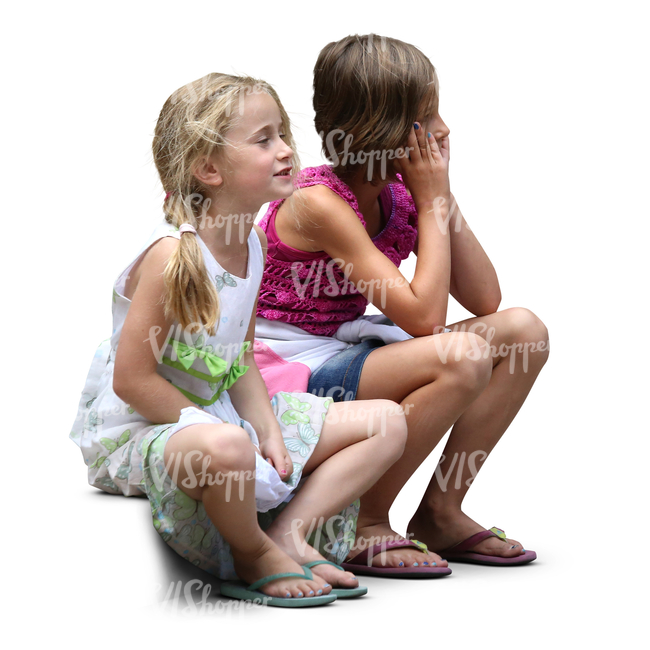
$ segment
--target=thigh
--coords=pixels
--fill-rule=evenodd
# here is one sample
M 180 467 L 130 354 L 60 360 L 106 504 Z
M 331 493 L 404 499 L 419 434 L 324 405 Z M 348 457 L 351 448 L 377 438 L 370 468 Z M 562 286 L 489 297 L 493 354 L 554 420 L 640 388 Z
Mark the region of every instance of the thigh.
M 446 326 L 456 332 L 469 332 L 481 336 L 491 347 L 491 353 L 493 365 L 497 364 L 516 344 L 531 344 L 533 349 L 545 352 L 548 346 L 548 332 L 540 319 L 530 310 L 523 308 L 511 308 L 484 316 L 470 318 Z
M 390 409 L 394 407 L 394 413 L 401 408 L 396 403 L 393 407 L 384 400 L 357 400 L 330 404 L 318 442 L 304 469 L 304 473 L 308 474 L 330 457 L 347 447 L 371 436 L 375 426 L 383 418 L 390 414 Z
M 373 399 L 382 398 L 401 402 L 414 391 L 437 380 L 446 372 L 458 364 L 483 354 L 486 349 L 486 343 L 479 335 L 465 332 L 453 332 L 420 337 L 390 344 L 371 352 L 366 359 L 361 374 L 356 399 Z

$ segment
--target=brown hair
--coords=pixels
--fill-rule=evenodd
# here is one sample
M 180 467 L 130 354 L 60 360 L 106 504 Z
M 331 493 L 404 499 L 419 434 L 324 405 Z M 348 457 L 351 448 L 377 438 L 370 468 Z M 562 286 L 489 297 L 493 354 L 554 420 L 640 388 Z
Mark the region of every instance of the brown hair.
M 383 178 L 381 164 L 369 156 L 394 153 L 405 147 L 410 129 L 421 113 L 434 105 L 438 97 L 438 85 L 435 69 L 429 60 L 417 47 L 393 38 L 370 35 L 352 35 L 327 45 L 321 51 L 314 68 L 313 101 L 316 128 L 322 140 L 322 152 L 334 166 L 334 171 L 340 176 L 364 170 L 373 185 Z M 384 164 L 388 178 L 394 174 L 392 161 L 388 158 Z M 351 156 L 345 160 L 345 151 Z
M 178 89 L 165 102 L 157 122 L 152 146 L 154 161 L 166 195 L 163 209 L 166 221 L 177 227 L 187 223 L 199 230 L 202 213 L 210 204 L 204 200 L 207 188 L 193 175 L 197 165 L 203 159 L 222 152 L 227 142 L 225 134 L 243 112 L 245 95 L 254 92 L 267 92 L 276 102 L 280 112 L 287 145 L 295 151 L 289 118 L 273 88 L 264 81 L 245 76 L 211 73 Z M 195 236 L 184 233 L 165 270 L 165 315 L 180 322 L 182 328 L 201 323 L 212 336 L 219 321 L 219 300 L 215 286 L 206 271 L 200 246 Z M 295 177 L 299 169 L 298 158 L 293 154 L 291 175 Z

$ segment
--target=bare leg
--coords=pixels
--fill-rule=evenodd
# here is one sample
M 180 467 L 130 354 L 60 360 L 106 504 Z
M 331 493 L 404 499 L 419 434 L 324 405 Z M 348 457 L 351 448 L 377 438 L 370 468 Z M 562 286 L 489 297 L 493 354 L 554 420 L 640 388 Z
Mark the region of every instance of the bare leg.
M 236 573 L 249 584 L 269 575 L 282 572 L 303 573 L 302 568 L 275 545 L 258 525 L 254 487 L 255 449 L 247 433 L 240 427 L 226 423 L 214 425 L 192 425 L 174 434 L 166 443 L 164 453 L 165 464 L 172 472 L 178 466 L 178 474 L 172 477 L 181 490 L 192 498 L 203 502 L 207 515 L 231 547 Z M 261 591 L 270 596 L 285 597 L 308 597 L 332 591 L 319 576 L 314 576 L 314 580 L 287 578 L 274 581 L 262 587 Z M 220 486 L 213 478 L 220 475 L 233 477 L 232 481 L 224 480 Z M 200 477 L 203 471 L 212 479 L 201 485 Z M 190 472 L 185 466 L 185 454 L 191 454 Z M 176 465 L 177 454 L 181 454 L 181 462 Z
M 342 510 L 370 488 L 395 462 L 402 455 L 407 435 L 406 422 L 399 405 L 385 400 L 339 402 L 330 406 L 318 443 L 305 468 L 309 478 L 267 531 L 270 538 L 291 557 L 302 564 L 324 558 L 304 541 L 311 531 Z M 330 584 L 345 587 L 356 586 L 357 581 L 352 574 L 327 565 L 318 565 L 312 569 Z
M 479 336 L 468 333 L 448 333 L 434 336 L 417 338 L 379 348 L 369 355 L 364 365 L 357 395 L 358 400 L 382 397 L 400 402 L 405 409 L 408 428 L 408 438 L 405 452 L 399 461 L 362 498 L 357 535 L 365 539 L 376 538 L 400 538 L 389 525 L 389 509 L 403 486 L 463 412 L 486 387 L 491 376 L 492 362 L 481 353 L 487 352 L 487 343 Z M 375 566 L 446 565 L 436 553 L 427 555 L 415 549 L 396 549 L 376 557 L 372 562 Z
M 460 481 L 456 475 L 446 483 L 433 477 L 417 510 L 409 525 L 409 531 L 434 549 L 444 549 L 484 529 L 462 512 L 461 506 L 468 489 L 483 463 L 519 411 L 548 357 L 548 332 L 543 323 L 531 312 L 525 309 L 515 308 L 478 318 L 473 318 L 448 327 L 474 326 L 477 333 L 488 340 L 492 349 L 494 367 L 489 385 L 461 416 L 453 428 L 436 472 L 438 476 L 444 477 L 453 472 L 460 473 Z M 491 537 L 477 545 L 474 550 L 489 555 L 512 556 L 521 554 L 523 550 L 520 544 L 514 540 L 503 541 Z M 474 462 L 467 462 L 473 454 Z

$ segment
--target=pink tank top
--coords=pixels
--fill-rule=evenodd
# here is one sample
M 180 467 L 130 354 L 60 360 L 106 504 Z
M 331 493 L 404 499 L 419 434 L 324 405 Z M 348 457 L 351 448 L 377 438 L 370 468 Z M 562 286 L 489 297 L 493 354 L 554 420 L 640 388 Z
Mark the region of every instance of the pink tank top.
M 318 335 L 333 336 L 341 324 L 355 320 L 364 313 L 368 302 L 345 277 L 343 272 L 325 252 L 308 252 L 298 250 L 285 244 L 278 238 L 275 228 L 276 214 L 283 200 L 271 202 L 267 212 L 259 224 L 268 236 L 268 254 L 260 291 L 257 314 L 270 320 L 277 320 L 295 325 L 308 332 Z M 379 195 L 384 214 L 389 216 L 383 230 L 371 241 L 397 266 L 412 253 L 417 234 L 417 212 L 413 201 L 401 182 L 387 185 Z M 366 225 L 353 192 L 332 170 L 331 165 L 325 165 L 303 169 L 297 179 L 297 188 L 322 184 L 330 188 L 353 208 L 362 224 Z

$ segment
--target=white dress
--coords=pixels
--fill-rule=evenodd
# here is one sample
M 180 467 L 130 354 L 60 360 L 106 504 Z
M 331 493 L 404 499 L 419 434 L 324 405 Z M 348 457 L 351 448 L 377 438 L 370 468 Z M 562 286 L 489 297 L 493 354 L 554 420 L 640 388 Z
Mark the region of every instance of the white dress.
M 263 272 L 263 254 L 257 233 L 252 228 L 248 241 L 248 267 L 246 278 L 234 276 L 224 270 L 197 234 L 209 277 L 214 279 L 220 302 L 220 321 L 215 335 L 188 335 L 177 325 L 170 331 L 157 372 L 197 405 L 183 410 L 177 423 L 153 424 L 120 399 L 113 390 L 113 375 L 115 355 L 130 302 L 124 295 L 124 287 L 130 272 L 150 247 L 164 236 L 180 237 L 178 229 L 165 222 L 159 225 L 138 255 L 115 282 L 113 290 L 113 335 L 99 346 L 91 365 L 70 437 L 80 448 L 87 466 L 90 485 L 110 493 L 128 496 L 147 496 L 151 501 L 154 525 L 165 541 L 188 560 L 222 578 L 235 577 L 228 546 L 206 516 L 202 503 L 194 501 L 178 488 L 164 466 L 164 445 L 169 437 L 185 426 L 199 422 L 234 423 L 245 428 L 254 444 L 259 443 L 253 427 L 238 415 L 226 390 L 248 369 L 241 365 L 241 358 L 252 342 L 244 341 Z M 295 469 L 289 482 L 282 482 L 273 467 L 256 454 L 256 498 L 258 511 L 264 513 L 285 503 L 299 482 L 303 467 L 316 446 L 331 399 L 304 393 L 282 392 L 273 398 L 272 405 Z M 339 559 L 353 539 L 357 508 L 354 504 L 343 513 L 330 548 L 323 549 L 333 559 Z

